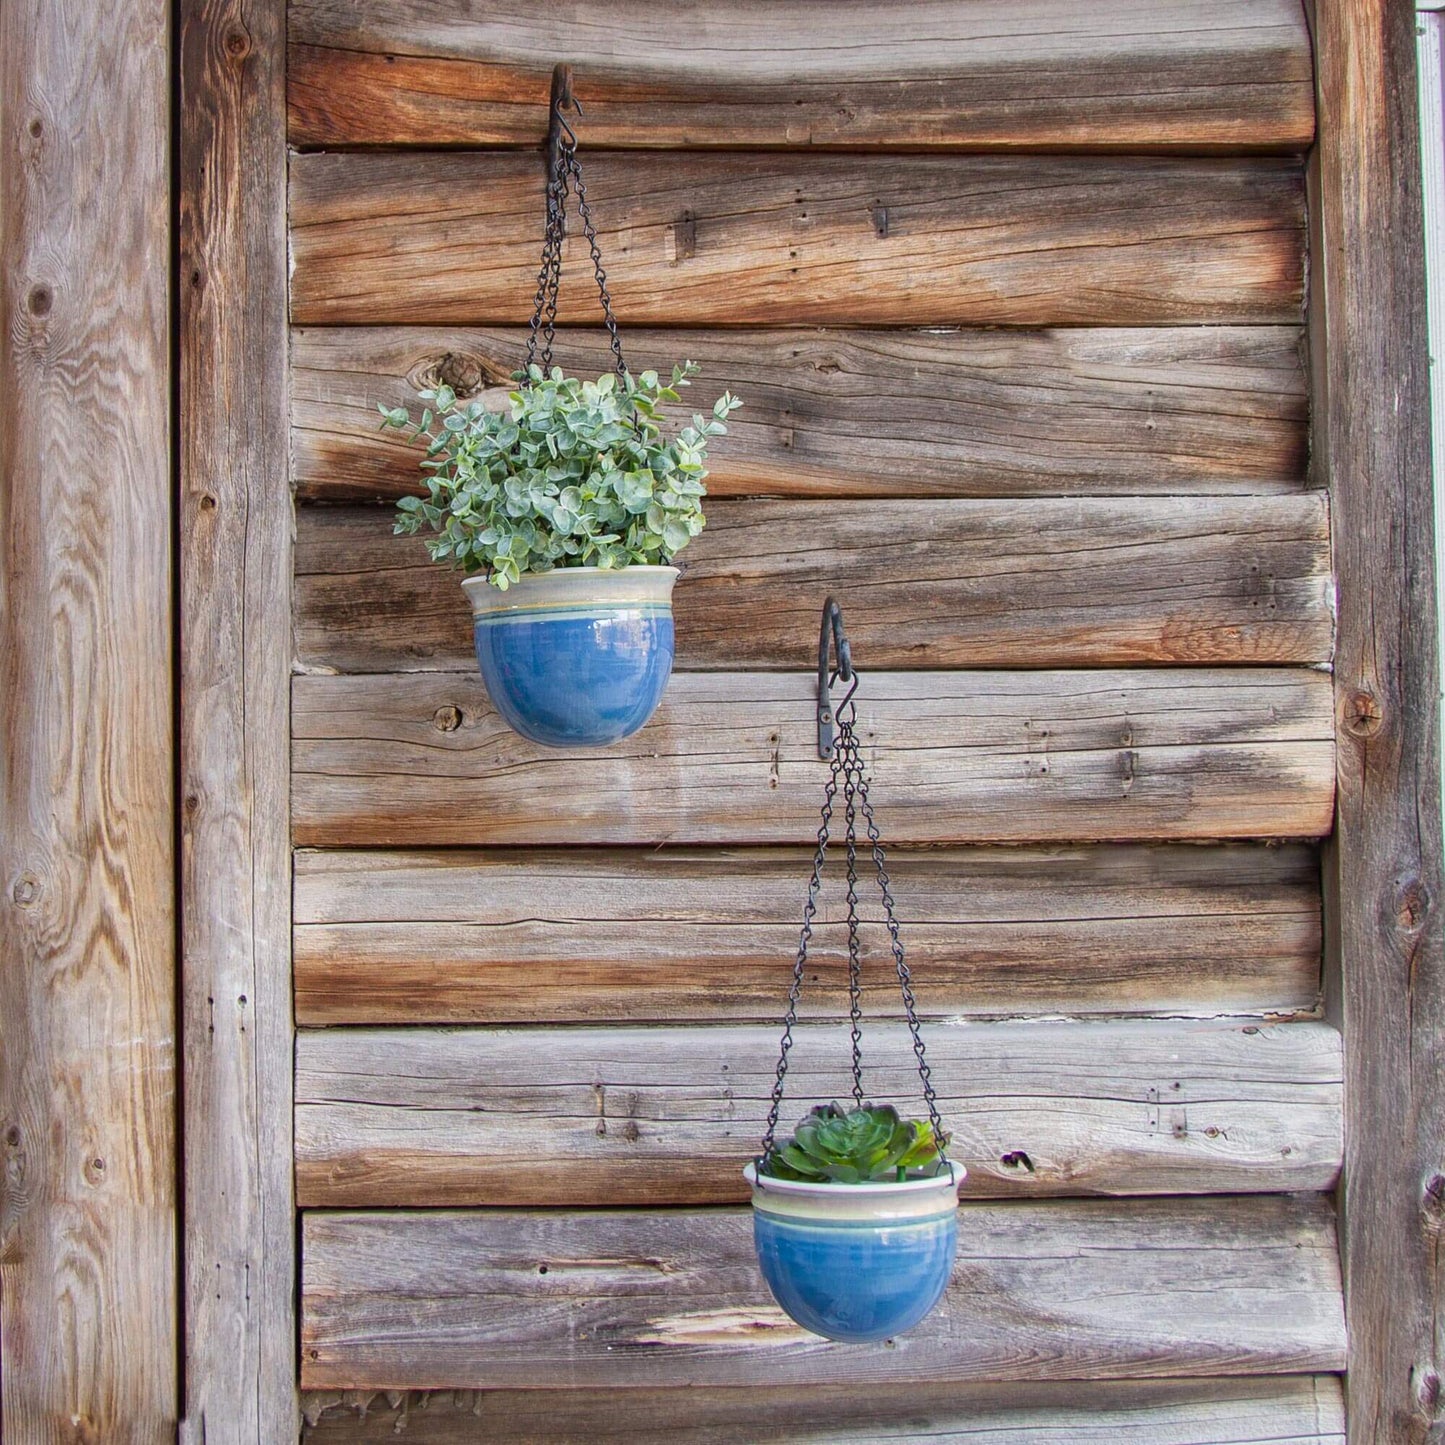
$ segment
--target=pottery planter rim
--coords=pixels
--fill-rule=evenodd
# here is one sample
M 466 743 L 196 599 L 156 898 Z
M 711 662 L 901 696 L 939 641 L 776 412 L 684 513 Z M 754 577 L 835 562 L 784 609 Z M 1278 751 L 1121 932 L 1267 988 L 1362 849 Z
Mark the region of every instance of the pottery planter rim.
M 484 573 L 476 573 L 459 580 L 475 611 L 503 611 L 518 604 L 514 594 L 520 589 L 536 590 L 539 584 L 558 592 L 574 592 L 613 601 L 611 594 L 630 590 L 627 579 L 632 578 L 632 589 L 641 580 L 649 596 L 665 602 L 670 594 L 670 585 L 681 575 L 679 567 L 663 564 L 631 564 L 625 567 L 607 568 L 591 565 L 560 567 L 543 572 L 527 572 L 505 590 L 496 588 Z
M 854 1184 L 787 1180 L 759 1173 L 756 1162 L 748 1163 L 743 1172 L 745 1178 L 754 1189 L 785 1196 L 824 1200 L 845 1194 L 856 1199 L 885 1199 L 924 1193 L 951 1185 L 957 1190 L 968 1176 L 965 1166 L 953 1160 L 946 1160 L 948 1173 L 896 1181 L 873 1181 Z

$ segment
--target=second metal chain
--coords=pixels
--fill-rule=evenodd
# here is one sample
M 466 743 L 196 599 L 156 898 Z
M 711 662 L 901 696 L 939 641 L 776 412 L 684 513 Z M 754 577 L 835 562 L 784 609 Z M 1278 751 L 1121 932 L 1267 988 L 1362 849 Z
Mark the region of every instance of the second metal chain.
M 947 1142 L 925 1053 L 909 968 L 906 962 L 879 830 L 874 816 L 856 730 L 856 708 L 850 694 L 835 715 L 837 732 L 830 775 L 826 786 L 802 928 L 785 1015 L 780 1050 L 761 1153 L 764 1160 L 773 1152 L 800 997 L 804 980 L 834 810 L 840 784 L 843 794 L 847 867 L 847 925 L 852 1078 L 855 1105 L 863 1105 L 861 1030 L 861 946 L 857 891 L 857 818 L 861 815 L 881 897 L 885 921 L 928 1116 L 941 1149 Z

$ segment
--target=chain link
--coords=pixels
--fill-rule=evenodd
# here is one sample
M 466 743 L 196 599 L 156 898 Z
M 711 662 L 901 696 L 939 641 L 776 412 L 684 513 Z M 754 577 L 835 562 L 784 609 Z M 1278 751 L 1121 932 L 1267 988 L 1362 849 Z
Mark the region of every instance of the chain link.
M 929 1120 L 941 1152 L 948 1142 L 939 1111 L 921 1032 L 910 971 L 906 962 L 881 837 L 868 793 L 868 786 L 856 730 L 856 707 L 850 696 L 836 712 L 837 734 L 830 775 L 826 787 L 797 955 L 784 1018 L 780 1052 L 759 1162 L 763 1166 L 774 1151 L 787 1070 L 830 837 L 831 825 L 840 783 L 843 795 L 847 870 L 847 915 L 853 1094 L 856 1105 L 863 1103 L 861 1043 L 861 948 L 857 892 L 857 817 L 862 817 L 880 894 L 897 976 Z
M 593 217 L 587 199 L 576 143 L 569 129 L 563 130 L 555 152 L 555 161 L 548 178 L 543 250 L 526 351 L 526 369 L 538 364 L 544 373 L 551 367 L 557 315 L 565 234 L 566 205 L 569 194 L 575 192 L 584 235 L 589 247 L 605 325 L 617 375 L 626 388 L 628 376 Z

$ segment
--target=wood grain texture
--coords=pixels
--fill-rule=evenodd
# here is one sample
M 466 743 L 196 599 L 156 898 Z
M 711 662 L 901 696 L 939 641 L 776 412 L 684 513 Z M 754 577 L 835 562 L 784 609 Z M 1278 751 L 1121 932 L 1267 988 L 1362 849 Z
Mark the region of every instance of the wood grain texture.
M 783 156 L 758 152 L 708 155 L 599 152 L 587 157 L 586 180 L 617 316 L 625 326 L 874 325 L 903 326 L 1299 322 L 1303 291 L 1303 180 L 1295 160 L 1229 159 Z M 291 168 L 292 319 L 299 324 L 484 324 L 527 321 L 536 284 L 543 206 L 543 167 L 535 156 L 500 152 L 417 154 L 318 153 L 294 156 Z M 580 226 L 574 224 L 564 250 L 559 320 L 564 324 L 596 323 L 599 304 Z M 695 236 L 690 255 L 680 257 L 674 229 L 685 222 Z
M 1331 827 L 1333 764 L 1330 678 L 1306 669 L 1189 669 L 1073 672 L 869 673 L 858 698 L 859 730 L 884 836 L 891 843 L 1323 837 Z M 676 675 L 654 721 L 632 738 L 603 751 L 541 749 L 504 728 L 475 674 L 300 676 L 293 683 L 293 829 L 301 845 L 807 843 L 814 837 L 826 768 L 817 760 L 813 678 L 798 673 L 694 673 Z
M 168 6 L 160 0 L 0 6 L 0 618 L 0 1420 L 0 1434 L 19 1445 L 112 1440 L 154 1445 L 175 1440 L 178 1388 L 175 994 L 169 408 Z
M 295 1438 L 298 1426 L 294 1333 L 295 1241 L 292 1184 L 288 757 L 287 753 L 292 517 L 287 487 L 284 0 L 183 0 L 177 9 L 179 82 L 180 470 L 179 484 L 181 885 L 184 899 L 181 985 L 184 1027 L 186 1413 L 181 1445 L 269 1445 Z
M 302 1024 L 774 1020 L 790 976 L 811 856 L 802 849 L 569 851 L 299 852 L 296 857 L 293 930 L 297 1017 Z M 887 860 L 922 1009 L 930 1015 L 1072 1014 L 1299 1014 L 1317 1007 L 1320 957 L 1319 863 L 1311 847 L 1113 847 L 892 852 Z M 816 962 L 806 993 L 810 1013 L 846 1011 L 846 983 L 835 953 L 842 902 L 834 871 L 821 894 Z M 901 1012 L 896 987 L 872 971 L 864 975 L 865 1010 L 871 1018 Z M 882 925 L 864 921 L 865 958 L 886 958 Z
M 1340 641 L 1335 693 L 1339 731 L 1339 814 L 1328 877 L 1332 900 L 1330 942 L 1333 1004 L 1347 1037 L 1348 1150 L 1344 1187 L 1351 1351 L 1347 1384 L 1351 1438 L 1415 1445 L 1439 1439 L 1445 1418 L 1440 1379 L 1445 1370 L 1445 1262 L 1440 1249 L 1445 1193 L 1445 946 L 1442 942 L 1438 660 L 1424 268 L 1413 11 L 1374 0 L 1319 0 L 1316 17 L 1322 119 L 1318 186 L 1323 289 L 1314 365 L 1325 390 L 1317 430 L 1320 466 L 1331 487 L 1337 525 Z
M 743 1389 L 629 1390 L 625 1409 L 606 1394 L 572 1391 L 310 1392 L 305 1398 L 305 1445 L 393 1445 L 400 1436 L 412 1445 L 472 1445 L 480 1438 L 497 1445 L 576 1445 L 622 1441 L 643 1445 L 734 1445 L 743 1439 L 761 1445 L 871 1445 L 894 1441 L 922 1441 L 937 1445 L 1176 1445 L 1345 1445 L 1343 1401 L 1339 1381 L 1330 1375 L 1188 1382 L 1035 1382 L 999 1385 L 919 1382 L 908 1386 L 872 1385 L 865 1392 L 834 1382 L 811 1384 L 807 1390 Z
M 840 1368 L 855 1388 L 875 1382 L 1134 1378 L 1335 1371 L 1343 1362 L 1344 1336 L 1333 1210 L 1321 1196 L 1253 1196 L 1232 1198 L 974 1203 L 962 1207 L 958 1260 L 946 1299 L 928 1319 L 904 1337 L 876 1345 L 839 1347 L 796 1327 L 770 1300 L 756 1265 L 747 1210 L 309 1213 L 303 1216 L 302 1381 L 304 1388 L 622 1388 L 635 1386 L 810 1385 Z
M 1307 410 L 1299 328 L 1278 326 L 1024 331 L 628 331 L 627 352 L 633 367 L 665 370 L 686 357 L 703 367 L 693 393 L 702 402 L 727 389 L 746 400 L 709 458 L 711 495 L 918 496 L 1293 492 L 1302 484 L 1307 452 Z M 376 405 L 415 405 L 415 390 L 440 379 L 489 406 L 502 406 L 526 342 L 522 329 L 298 328 L 292 334 L 292 456 L 297 493 L 307 500 L 387 500 L 419 488 L 418 454 L 395 433 L 379 432 Z M 569 374 L 600 375 L 612 365 L 604 331 L 559 331 L 556 358 Z
M 737 0 L 676 14 L 634 1 L 541 7 L 520 13 L 492 0 L 462 3 L 300 0 L 292 8 L 288 98 L 293 145 L 540 145 L 545 135 L 551 67 L 559 57 L 574 61 L 587 145 L 655 147 L 869 147 L 1007 149 L 1302 148 L 1314 130 L 1311 61 L 1305 20 L 1296 0 L 1082 7 L 1058 1 L 932 0 L 911 6 L 905 26 L 885 7 L 859 0 L 826 7 Z
M 708 528 L 678 559 L 685 575 L 674 596 L 679 667 L 697 670 L 806 666 L 820 597 L 832 594 L 843 607 L 855 652 L 875 667 L 1051 667 L 1156 664 L 1316 663 L 1329 660 L 1333 642 L 1333 595 L 1326 501 L 1320 494 L 1269 497 L 898 501 L 719 501 L 708 504 Z M 465 669 L 473 658 L 472 615 L 455 571 L 432 563 L 422 537 L 396 537 L 393 509 L 312 507 L 299 512 L 296 551 L 296 648 L 304 668 L 353 672 Z
M 742 1167 L 757 1155 L 777 1063 L 778 1026 L 535 1030 L 331 1029 L 298 1033 L 296 1099 L 297 1193 L 302 1207 L 596 1206 L 746 1203 Z M 927 1033 L 927 1054 L 952 1157 L 966 1166 L 965 1197 L 1299 1191 L 1332 1187 L 1342 1152 L 1340 1035 L 1326 1024 L 1102 1022 L 935 1023 Z M 790 1056 L 784 1128 L 789 1130 L 811 1101 L 846 1098 L 850 1084 L 847 1028 L 800 1024 Z M 905 1024 L 878 1025 L 870 1018 L 863 1040 L 866 1096 L 912 1113 L 922 1109 L 917 1070 Z

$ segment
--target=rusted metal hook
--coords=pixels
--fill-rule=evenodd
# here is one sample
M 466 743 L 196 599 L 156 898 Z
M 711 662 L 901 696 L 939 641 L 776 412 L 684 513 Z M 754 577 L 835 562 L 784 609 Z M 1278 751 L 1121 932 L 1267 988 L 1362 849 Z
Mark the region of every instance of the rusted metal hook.
M 822 760 L 831 760 L 835 749 L 837 712 L 853 695 L 857 688 L 857 677 L 852 665 L 850 644 L 844 629 L 841 608 L 834 598 L 829 597 L 824 604 L 820 631 L 818 659 L 817 701 L 818 755 Z M 836 709 L 831 698 L 831 684 L 839 680 L 852 684 Z M 836 652 L 836 668 L 830 672 L 830 652 Z

